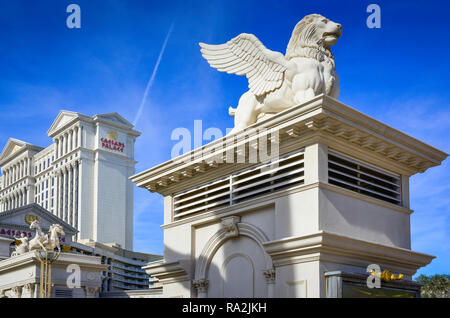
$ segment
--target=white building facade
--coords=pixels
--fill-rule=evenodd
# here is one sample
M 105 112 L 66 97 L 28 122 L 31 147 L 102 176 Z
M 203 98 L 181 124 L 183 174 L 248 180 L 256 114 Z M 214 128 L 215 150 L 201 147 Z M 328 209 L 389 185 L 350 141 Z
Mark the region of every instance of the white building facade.
M 0 212 L 20 207 L 35 202 L 80 231 L 74 239 L 90 239 L 102 243 L 116 243 L 130 251 L 133 247 L 133 185 L 128 178 L 135 172 L 134 143 L 140 132 L 133 130 L 133 125 L 116 113 L 100 114 L 92 117 L 69 111 L 61 111 L 46 134 L 54 141 L 49 147 L 43 148 L 12 138 L 7 143 L 0 156 L 1 175 L 0 188 Z
M 398 131 L 331 98 L 321 95 L 303 104 L 294 106 L 233 135 L 229 135 L 136 175 L 131 178 L 137 185 L 164 196 L 164 260 L 149 263 L 144 269 L 158 279 L 163 288 L 162 297 L 245 297 L 298 297 L 302 298 L 331 297 L 417 297 L 419 288 L 411 279 L 418 269 L 430 263 L 435 257 L 411 250 L 409 180 L 412 175 L 425 172 L 428 168 L 439 165 L 449 155 Z M 382 272 L 388 271 L 402 277 L 394 282 L 381 282 L 381 288 L 370 289 L 366 284 L 369 275 L 367 267 L 377 265 Z M 268 138 L 272 149 L 278 148 L 278 155 L 270 161 L 237 163 L 236 159 L 268 148 Z

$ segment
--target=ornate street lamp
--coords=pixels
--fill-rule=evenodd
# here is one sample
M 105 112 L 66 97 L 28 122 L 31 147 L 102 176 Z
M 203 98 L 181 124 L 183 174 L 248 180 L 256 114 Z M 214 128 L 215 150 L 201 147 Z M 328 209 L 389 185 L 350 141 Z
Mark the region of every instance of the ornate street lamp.
M 36 256 L 39 260 L 41 264 L 40 285 L 40 298 L 51 298 L 51 286 L 52 284 L 51 279 L 52 263 L 60 256 L 60 252 L 49 251 L 45 250 L 36 250 L 35 253 Z

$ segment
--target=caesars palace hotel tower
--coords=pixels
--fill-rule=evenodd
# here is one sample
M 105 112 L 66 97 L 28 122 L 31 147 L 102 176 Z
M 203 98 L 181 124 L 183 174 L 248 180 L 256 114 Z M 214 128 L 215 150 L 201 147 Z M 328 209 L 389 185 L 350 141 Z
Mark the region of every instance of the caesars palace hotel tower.
M 124 249 L 133 250 L 133 184 L 128 178 L 135 173 L 134 142 L 141 133 L 133 129 L 133 125 L 116 113 L 101 114 L 91 117 L 68 111 L 61 111 L 46 134 L 54 140 L 52 144 L 45 149 L 10 137 L 0 156 L 1 175 L 0 180 L 0 212 L 16 208 L 33 203 L 38 204 L 77 229 L 78 233 L 75 239 L 90 239 L 102 243 L 119 243 Z

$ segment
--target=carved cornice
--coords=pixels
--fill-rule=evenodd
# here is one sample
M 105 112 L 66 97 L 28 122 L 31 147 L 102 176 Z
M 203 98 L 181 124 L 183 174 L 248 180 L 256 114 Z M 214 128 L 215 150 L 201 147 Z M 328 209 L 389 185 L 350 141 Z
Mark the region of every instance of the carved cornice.
M 226 136 L 157 166 L 135 175 L 130 178 L 137 186 L 163 194 L 170 194 L 176 188 L 179 183 L 185 183 L 189 180 L 200 180 L 213 169 L 217 177 L 227 174 L 230 170 L 239 169 L 243 164 L 234 163 L 231 168 L 226 166 L 227 158 L 234 158 L 247 152 L 249 147 L 259 147 L 255 139 L 261 136 L 277 136 L 275 141 L 279 143 L 280 155 L 293 151 L 292 147 L 306 145 L 316 142 L 320 142 L 343 149 L 352 149 L 352 152 L 360 154 L 371 163 L 382 167 L 388 167 L 390 171 L 400 174 L 409 175 L 426 171 L 430 167 L 439 165 L 449 155 L 353 109 L 329 97 L 321 95 L 304 104 L 295 106 L 259 122 L 234 135 L 236 143 L 230 143 L 230 136 Z
M 163 283 L 170 280 L 189 280 L 189 272 L 185 269 L 190 267 L 190 264 L 185 261 L 180 261 L 168 262 L 164 260 L 160 260 L 158 261 L 152 262 L 147 265 L 142 267 L 146 272 L 148 274 L 159 279 L 160 282 Z
M 413 275 L 418 268 L 423 267 L 430 263 L 434 257 L 426 254 L 415 252 L 409 249 L 395 247 L 366 241 L 324 231 L 320 231 L 313 234 L 296 237 L 285 238 L 278 240 L 263 243 L 266 251 L 274 261 L 275 266 L 279 266 L 306 261 L 316 260 L 327 261 L 349 262 L 353 265 L 368 266 L 366 265 L 374 263 L 393 268 L 400 268 L 405 271 L 409 275 Z

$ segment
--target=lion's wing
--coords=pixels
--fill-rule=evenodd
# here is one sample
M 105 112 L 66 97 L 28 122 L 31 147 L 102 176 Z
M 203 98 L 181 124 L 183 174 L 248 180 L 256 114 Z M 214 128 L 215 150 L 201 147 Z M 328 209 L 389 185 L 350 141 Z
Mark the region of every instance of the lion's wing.
M 224 44 L 218 45 L 211 45 L 200 43 L 202 55 L 208 62 L 213 67 L 220 71 L 240 75 L 246 75 L 249 82 L 249 89 L 257 96 L 261 96 L 278 88 L 282 85 L 286 68 L 286 64 L 284 56 L 280 53 L 268 50 L 253 34 L 243 33 Z

